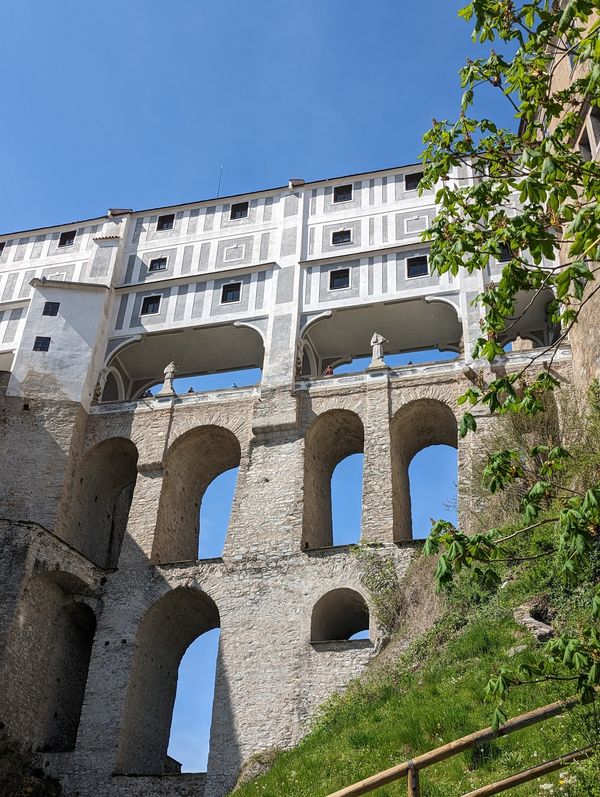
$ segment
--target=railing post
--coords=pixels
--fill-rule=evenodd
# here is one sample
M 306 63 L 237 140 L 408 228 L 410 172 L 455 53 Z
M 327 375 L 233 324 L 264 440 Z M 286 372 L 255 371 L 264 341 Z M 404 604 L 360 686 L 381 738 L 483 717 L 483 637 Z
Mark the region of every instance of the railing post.
M 412 760 L 408 762 L 408 767 L 407 782 L 408 786 L 407 791 L 408 797 L 421 797 L 421 794 L 419 782 L 419 774 L 414 765 Z

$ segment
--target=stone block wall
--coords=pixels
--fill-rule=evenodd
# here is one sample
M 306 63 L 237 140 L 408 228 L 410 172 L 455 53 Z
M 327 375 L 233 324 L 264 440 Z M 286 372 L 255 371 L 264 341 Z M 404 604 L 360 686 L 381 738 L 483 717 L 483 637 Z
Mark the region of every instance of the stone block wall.
M 46 528 L 31 522 L 1 524 L 5 586 L 0 601 L 0 663 L 7 696 L 0 708 L 16 736 L 39 749 L 45 770 L 61 778 L 66 795 L 199 795 L 222 797 L 233 787 L 244 760 L 260 750 L 295 745 L 306 731 L 320 704 L 363 671 L 385 638 L 364 583 L 364 565 L 351 546 L 331 547 L 329 479 L 338 460 L 356 450 L 364 451 L 362 542 L 383 559 L 391 559 L 401 580 L 420 545 L 411 541 L 407 464 L 419 449 L 438 442 L 457 446 L 463 468 L 466 444 L 457 440 L 458 399 L 469 380 L 453 363 L 399 372 L 383 371 L 354 379 L 321 380 L 294 390 L 270 390 L 229 399 L 189 397 L 102 405 L 81 416 L 71 407 L 72 424 L 43 404 L 31 412 L 31 446 L 40 425 L 57 438 L 62 451 L 51 480 L 44 477 L 53 457 L 44 443 L 22 457 L 40 462 L 44 472 L 26 471 L 28 481 L 19 483 L 6 460 L 2 467 L 14 496 L 12 506 L 46 520 Z M 207 776 L 175 775 L 166 751 L 179 660 L 194 637 L 215 626 L 221 628 Z M 197 560 L 198 504 L 209 480 L 239 461 L 240 467 L 226 544 L 221 559 Z M 369 610 L 369 640 L 315 638 L 314 606 L 335 592 L 356 596 Z M 22 408 L 6 409 L 3 439 L 18 442 Z M 332 612 L 347 613 L 336 626 L 350 628 L 345 600 L 326 602 Z M 128 488 L 127 503 L 112 500 Z M 45 498 L 52 511 L 37 513 Z M 110 522 L 99 523 L 97 506 Z M 109 560 L 93 551 L 111 551 Z M 122 524 L 122 542 L 114 527 Z

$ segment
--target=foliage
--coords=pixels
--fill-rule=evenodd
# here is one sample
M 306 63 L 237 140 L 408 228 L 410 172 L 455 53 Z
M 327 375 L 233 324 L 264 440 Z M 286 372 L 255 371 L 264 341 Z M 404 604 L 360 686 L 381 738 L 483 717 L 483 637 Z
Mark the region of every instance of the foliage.
M 425 236 L 431 243 L 431 262 L 438 273 L 483 272 L 506 251 L 510 255 L 497 282 L 488 284 L 477 299 L 484 311 L 473 356 L 493 361 L 511 335 L 519 296 L 532 300 L 544 292 L 553 291 L 547 315 L 558 331 L 550 351 L 544 350 L 519 372 L 498 376 L 488 384 L 471 386 L 459 400 L 471 408 L 478 406 L 494 414 L 534 415 L 544 411 L 545 397 L 560 384 L 550 371 L 557 346 L 566 339 L 581 311 L 600 288 L 594 282 L 600 259 L 600 167 L 575 145 L 589 106 L 600 107 L 600 34 L 599 5 L 592 0 L 532 0 L 518 4 L 509 0 L 472 0 L 459 15 L 474 22 L 473 40 L 495 43 L 487 56 L 467 63 L 459 75 L 464 92 L 459 119 L 454 122 L 436 121 L 426 136 L 424 188 L 443 184 L 436 197 L 441 210 Z M 556 442 L 537 440 L 524 447 L 507 448 L 490 454 L 483 473 L 483 484 L 492 495 L 521 486 L 520 524 L 509 532 L 494 528 L 470 535 L 443 520 L 435 524 L 426 546 L 427 553 L 440 553 L 436 583 L 446 589 L 465 567 L 484 590 L 497 587 L 506 563 L 534 566 L 538 561 L 558 561 L 565 589 L 575 589 L 589 576 L 591 560 L 598 555 L 600 519 L 600 485 L 597 473 L 587 481 L 573 478 L 574 451 Z M 590 592 L 588 611 L 578 628 L 563 632 L 524 665 L 497 673 L 488 683 L 488 696 L 499 702 L 495 715 L 496 725 L 505 718 L 504 701 L 511 686 L 554 680 L 576 683 L 584 702 L 592 700 L 600 679 L 600 589 Z M 492 119 L 474 117 L 477 89 L 492 86 L 512 105 L 520 130 L 501 129 Z M 452 169 L 472 164 L 478 178 L 467 185 L 447 179 Z M 461 419 L 460 436 L 477 431 L 476 414 L 469 408 Z M 568 60 L 574 61 L 570 82 L 556 79 Z M 548 545 L 532 552 L 538 531 L 545 531 Z
M 387 637 L 396 627 L 401 612 L 401 592 L 396 568 L 394 562 L 391 558 L 383 556 L 371 547 L 363 545 L 353 546 L 353 552 L 359 559 L 362 582 L 369 593 L 378 625 Z

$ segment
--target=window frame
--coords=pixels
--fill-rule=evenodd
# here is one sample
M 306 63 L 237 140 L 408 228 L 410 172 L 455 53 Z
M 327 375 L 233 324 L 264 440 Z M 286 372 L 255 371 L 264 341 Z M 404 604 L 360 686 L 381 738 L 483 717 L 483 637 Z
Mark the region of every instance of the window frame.
M 140 317 L 153 316 L 158 315 L 160 312 L 163 296 L 160 294 L 153 294 L 143 298 L 139 313 Z M 156 311 L 152 312 L 144 311 L 144 304 L 153 299 L 158 299 L 158 305 Z
M 45 301 L 44 306 L 42 310 L 42 315 L 49 317 L 54 317 L 58 315 L 58 311 L 60 306 L 60 302 Z
M 229 282 L 221 285 L 220 305 L 224 305 L 237 304 L 241 303 L 242 299 L 242 283 L 240 279 L 235 281 Z M 225 300 L 225 294 L 226 290 L 231 288 L 238 285 L 238 299 Z
M 424 174 L 421 170 L 420 172 L 414 172 L 408 173 L 404 175 L 404 189 L 406 193 L 411 192 L 418 191 L 419 185 L 423 178 Z M 420 176 L 416 186 L 413 188 L 409 188 L 407 182 L 408 178 L 413 178 L 416 176 Z
M 163 214 L 158 216 L 156 224 L 156 231 L 158 232 L 169 231 L 174 229 L 175 221 L 175 213 L 171 213 L 167 214 Z M 164 219 L 171 219 L 169 226 L 165 226 Z
M 349 229 L 334 230 L 331 234 L 331 246 L 338 246 L 345 245 L 353 243 L 353 231 L 350 227 Z M 334 238 L 337 235 L 343 235 L 348 236 L 347 239 L 339 241 L 335 241 Z
M 502 246 L 502 250 L 497 259 L 497 263 L 506 263 L 510 261 L 513 257 L 513 253 L 510 246 L 507 244 Z
M 67 230 L 69 231 L 64 231 L 59 234 L 59 240 L 56 248 L 67 248 L 73 246 L 76 238 L 77 230 Z
M 36 336 L 34 340 L 33 349 L 31 350 L 38 352 L 45 352 L 49 351 L 50 344 L 51 340 L 51 336 Z
M 168 256 L 158 256 L 160 257 L 151 258 L 148 265 L 148 273 L 154 273 L 162 271 L 166 271 L 168 268 L 168 260 L 169 260 Z M 160 261 L 164 261 L 164 266 L 157 268 L 153 268 L 152 264 Z
M 344 268 L 332 269 L 330 270 L 328 276 L 328 291 L 334 291 L 347 290 L 351 288 L 351 278 L 350 267 L 342 267 Z M 347 285 L 337 287 L 333 287 L 334 275 L 342 273 L 342 272 L 346 272 L 347 279 L 348 281 Z
M 351 182 L 350 184 L 346 184 L 338 185 L 333 187 L 333 191 L 332 200 L 333 204 L 342 204 L 353 201 L 354 197 L 354 186 Z M 350 197 L 345 199 L 336 198 L 336 192 L 340 191 L 350 188 Z
M 240 201 L 242 202 L 231 203 L 230 210 L 229 221 L 239 221 L 245 219 L 249 217 L 249 213 L 250 207 L 249 201 Z M 234 215 L 234 208 L 245 208 L 245 213 L 242 215 Z
M 426 277 L 430 276 L 429 259 L 429 255 L 413 255 L 406 258 L 406 279 L 417 279 Z M 411 275 L 409 272 L 410 266 L 410 261 L 419 260 L 425 258 L 425 263 L 427 271 L 421 274 L 415 274 Z

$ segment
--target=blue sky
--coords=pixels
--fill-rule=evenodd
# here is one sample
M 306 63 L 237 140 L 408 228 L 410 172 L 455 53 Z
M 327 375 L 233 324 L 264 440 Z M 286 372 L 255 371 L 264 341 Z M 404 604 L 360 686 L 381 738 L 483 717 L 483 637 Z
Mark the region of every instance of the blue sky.
M 285 184 L 290 177 L 318 179 L 415 162 L 422 148 L 421 138 L 433 118 L 455 117 L 460 96 L 457 72 L 467 56 L 476 54 L 467 25 L 456 18 L 461 2 L 377 0 L 217 0 L 117 0 L 96 3 L 73 0 L 31 0 L 16 3 L 0 2 L 2 101 L 0 132 L 0 233 L 103 215 L 109 207 L 149 208 L 215 196 L 222 166 L 221 196 Z M 218 631 L 196 641 L 183 660 L 169 752 L 190 771 L 205 767 Z M 456 473 L 455 452 L 435 447 L 418 454 L 411 468 L 415 536 L 424 536 L 431 516 L 448 515 Z M 228 473 L 209 488 L 203 504 L 201 555 L 213 555 L 220 548 L 236 474 Z M 341 464 L 334 478 L 336 542 L 357 533 L 360 463 L 355 459 Z M 508 123 L 511 114 L 485 94 L 481 108 Z M 224 376 L 203 386 L 229 386 L 232 378 Z M 234 379 L 244 385 L 243 374 Z

